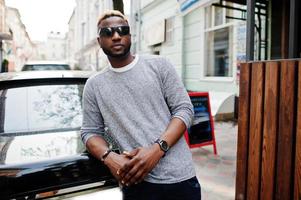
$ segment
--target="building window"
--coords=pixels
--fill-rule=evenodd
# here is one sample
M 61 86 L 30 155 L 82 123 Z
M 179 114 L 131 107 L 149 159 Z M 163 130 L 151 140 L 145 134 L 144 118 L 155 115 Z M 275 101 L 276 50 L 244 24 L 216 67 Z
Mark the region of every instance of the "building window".
M 174 24 L 175 18 L 174 16 L 166 19 L 165 28 L 165 43 L 168 44 L 172 45 L 174 41 Z
M 229 50 L 230 46 L 229 41 L 229 29 L 227 26 L 226 28 L 218 29 L 214 31 L 206 33 L 206 43 L 207 63 L 207 76 L 233 76 L 230 72 L 229 63 Z
M 214 25 L 216 26 L 221 25 L 223 24 L 224 14 L 224 10 L 226 10 L 220 7 L 214 7 Z
M 232 43 L 233 27 L 226 18 L 226 10 L 227 9 L 213 6 L 205 7 L 205 67 L 205 75 L 208 77 L 233 77 L 232 58 Z

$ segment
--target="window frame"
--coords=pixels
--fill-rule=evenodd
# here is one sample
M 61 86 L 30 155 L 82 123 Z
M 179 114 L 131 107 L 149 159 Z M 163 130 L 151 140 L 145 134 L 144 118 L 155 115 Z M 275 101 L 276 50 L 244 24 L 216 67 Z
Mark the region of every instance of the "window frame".
M 174 34 L 175 26 L 175 20 L 176 20 L 175 16 L 171 16 L 171 17 L 165 19 L 165 42 L 163 42 L 167 45 L 174 45 L 175 37 L 175 32 Z
M 230 44 L 233 44 L 234 28 L 235 22 L 232 20 L 227 20 L 226 16 L 227 12 L 226 8 L 220 8 L 223 9 L 223 15 L 222 24 L 216 25 L 215 24 L 215 8 L 218 8 L 216 7 L 211 5 L 204 8 L 204 22 L 203 41 L 204 39 L 203 50 L 204 48 L 203 55 L 204 59 L 203 60 L 203 66 L 204 66 L 201 80 L 204 81 L 209 81 L 207 82 L 215 81 L 232 82 L 234 79 L 234 60 L 233 56 L 234 52 L 233 46 Z M 228 28 L 229 40 L 228 38 L 229 43 L 229 47 L 228 52 L 229 56 L 229 76 L 209 76 L 207 75 L 208 71 L 207 62 L 208 64 L 207 53 L 207 47 L 208 45 L 206 43 L 207 39 L 207 34 L 212 33 L 214 33 L 214 31 L 223 29 L 224 28 Z M 208 13 L 207 9 L 211 9 L 208 11 L 211 13 Z M 223 2 L 224 5 L 227 2 Z M 209 16 L 209 21 L 208 19 Z

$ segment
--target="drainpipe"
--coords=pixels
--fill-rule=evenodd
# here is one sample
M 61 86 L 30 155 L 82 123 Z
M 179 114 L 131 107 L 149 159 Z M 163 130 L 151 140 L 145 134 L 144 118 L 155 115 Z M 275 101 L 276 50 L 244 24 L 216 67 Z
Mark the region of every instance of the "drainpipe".
M 254 60 L 254 33 L 255 21 L 254 17 L 255 13 L 255 0 L 247 0 L 247 36 L 246 53 L 246 59 L 247 61 L 251 61 Z
M 141 17 L 141 1 L 139 1 L 137 2 L 136 1 L 132 0 L 131 3 L 131 13 L 135 13 L 134 17 L 133 15 L 133 20 L 136 26 L 135 29 L 136 38 L 135 52 L 136 54 L 140 53 L 141 47 L 141 26 L 142 22 Z M 135 4 L 135 8 L 134 6 Z
M 3 50 L 2 45 L 3 43 L 1 38 L 0 41 L 0 70 L 1 68 L 0 72 L 2 72 L 2 68 L 3 56 Z
M 181 18 L 182 37 L 181 44 L 181 62 L 182 68 L 181 72 L 182 71 L 181 75 L 182 81 L 186 89 L 186 80 L 185 82 L 186 76 L 186 72 L 185 57 L 185 49 L 184 49 L 185 47 L 184 42 L 185 44 L 184 38 L 185 40 L 184 25 L 184 15 L 182 15 Z

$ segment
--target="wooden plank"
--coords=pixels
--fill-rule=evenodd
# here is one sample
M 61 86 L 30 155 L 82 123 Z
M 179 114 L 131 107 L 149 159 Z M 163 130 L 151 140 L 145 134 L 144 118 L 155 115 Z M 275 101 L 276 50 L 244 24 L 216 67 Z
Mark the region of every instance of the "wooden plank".
M 249 112 L 250 92 L 251 76 L 250 78 L 251 72 L 251 63 L 245 63 L 241 65 L 240 82 L 239 101 L 239 105 L 238 128 L 237 157 L 236 180 L 236 191 L 235 200 L 242 200 L 246 199 L 246 191 L 247 169 L 248 148 L 249 126 Z
M 264 71 L 264 63 L 252 63 L 252 77 L 250 110 L 250 115 L 249 138 L 249 143 L 248 162 L 248 166 L 247 189 L 247 200 L 258 200 L 259 196 L 260 180 L 261 153 L 262 133 L 263 106 L 263 93 Z
M 296 150 L 295 161 L 294 186 L 294 199 L 296 200 L 300 200 L 301 198 L 301 60 L 299 60 L 298 71 L 298 91 L 297 95 L 298 99 L 297 114 L 297 119 L 296 138 Z
M 278 119 L 278 113 L 279 91 L 279 62 L 267 62 L 265 70 L 264 104 L 263 121 L 263 144 L 262 149 L 261 182 L 261 188 L 260 195 L 262 200 L 269 199 L 273 199 L 274 191 L 274 185 L 276 157 L 276 142 Z
M 291 193 L 292 183 L 292 165 L 293 143 L 294 137 L 293 130 L 294 132 L 295 99 L 295 95 L 296 75 L 295 77 L 296 69 L 296 62 L 291 60 L 281 61 L 280 84 L 280 88 L 279 111 L 279 120 L 277 148 L 277 159 L 276 180 L 275 199 L 283 200 L 284 199 L 291 199 L 292 195 Z

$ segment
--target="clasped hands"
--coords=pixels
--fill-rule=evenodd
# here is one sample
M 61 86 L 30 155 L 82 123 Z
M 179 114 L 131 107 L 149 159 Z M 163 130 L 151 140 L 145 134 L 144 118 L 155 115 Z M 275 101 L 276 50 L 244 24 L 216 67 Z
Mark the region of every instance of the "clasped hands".
M 149 147 L 140 147 L 129 152 L 123 152 L 121 155 L 113 153 L 111 154 L 106 164 L 109 168 L 111 172 L 120 183 L 125 186 L 128 186 L 142 182 L 147 175 L 156 165 L 164 154 L 160 149 L 159 145 L 155 144 Z

